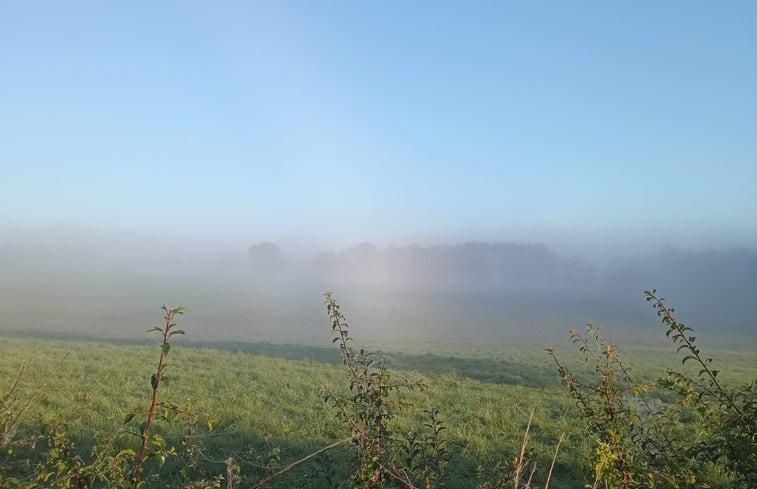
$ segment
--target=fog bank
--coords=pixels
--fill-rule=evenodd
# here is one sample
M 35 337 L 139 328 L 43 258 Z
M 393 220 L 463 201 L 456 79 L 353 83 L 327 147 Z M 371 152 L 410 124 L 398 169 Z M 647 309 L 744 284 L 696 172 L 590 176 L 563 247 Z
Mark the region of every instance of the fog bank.
M 0 245 L 0 331 L 30 334 L 43 331 L 137 338 L 159 318 L 159 304 L 183 304 L 189 309 L 182 321 L 194 339 L 261 341 L 325 341 L 330 335 L 322 294 L 329 289 L 335 292 L 357 335 L 380 339 L 403 338 L 493 339 L 499 341 L 543 341 L 564 336 L 567 330 L 589 321 L 609 327 L 614 336 L 637 342 L 664 338 L 655 315 L 642 298 L 642 290 L 656 286 L 680 312 L 682 319 L 703 334 L 729 343 L 740 337 L 755 338 L 757 331 L 757 252 L 744 248 L 712 249 L 689 251 L 672 247 L 638 256 L 619 256 L 599 264 L 578 257 L 562 255 L 543 243 L 471 242 L 454 245 L 377 247 L 367 242 L 336 250 L 289 253 L 274 243 L 260 242 L 247 247 L 183 246 L 173 243 L 151 246 L 125 243 L 121 248 L 31 245 Z

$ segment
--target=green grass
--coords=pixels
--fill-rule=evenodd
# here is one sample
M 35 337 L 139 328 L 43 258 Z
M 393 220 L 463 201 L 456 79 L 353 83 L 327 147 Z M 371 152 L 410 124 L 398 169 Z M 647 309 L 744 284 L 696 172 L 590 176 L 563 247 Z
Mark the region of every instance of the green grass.
M 591 444 L 582 436 L 573 405 L 542 347 L 532 346 L 467 345 L 455 351 L 451 345 L 380 345 L 393 360 L 397 377 L 423 381 L 430 387 L 405 395 L 406 406 L 398 425 L 407 427 L 421 419 L 423 408 L 439 407 L 452 448 L 449 488 L 474 488 L 483 474 L 498 464 L 509 464 L 517 454 L 530 413 L 533 409 L 532 446 L 542 473 L 549 465 L 554 447 L 562 432 L 569 436 L 560 451 L 551 488 L 581 487 L 584 481 L 582 462 Z M 324 399 L 324 383 L 339 392 L 346 392 L 346 378 L 337 347 L 222 342 L 201 344 L 176 342 L 169 358 L 172 383 L 161 387 L 160 398 L 181 404 L 190 397 L 199 410 L 215 420 L 215 430 L 197 434 L 205 447 L 203 469 L 210 473 L 223 473 L 225 458 L 232 457 L 240 464 L 245 485 L 260 478 L 265 452 L 273 445 L 281 447 L 281 466 L 350 433 Z M 125 415 L 131 410 L 145 407 L 149 400 L 151 375 L 159 352 L 157 346 L 78 341 L 26 339 L 0 337 L 0 384 L 8 384 L 24 360 L 30 366 L 23 377 L 18 398 L 29 397 L 41 387 L 23 418 L 22 432 L 31 433 L 50 421 L 64 422 L 80 446 L 87 448 L 95 431 L 113 432 L 120 429 Z M 335 472 L 336 480 L 347 480 L 349 471 L 341 461 L 352 454 L 347 447 L 322 456 L 275 481 L 271 487 L 323 487 L 324 472 Z M 654 379 L 669 366 L 680 367 L 672 350 L 621 349 L 621 354 L 641 378 Z M 712 354 L 727 382 L 749 382 L 757 372 L 757 353 L 720 351 Z M 562 356 L 572 359 L 575 368 L 582 369 L 570 346 L 563 346 Z M 175 476 L 168 465 L 162 472 L 168 479 Z M 165 435 L 179 437 L 178 432 L 166 431 Z M 124 446 L 137 443 L 124 437 Z M 15 471 L 29 470 L 19 465 Z

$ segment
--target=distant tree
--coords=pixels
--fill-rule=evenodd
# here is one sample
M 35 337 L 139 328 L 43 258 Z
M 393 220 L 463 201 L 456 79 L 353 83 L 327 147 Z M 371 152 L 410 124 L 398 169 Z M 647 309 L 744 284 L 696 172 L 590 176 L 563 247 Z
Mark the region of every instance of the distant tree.
M 483 243 L 473 242 L 453 246 L 445 245 L 422 247 L 415 245 L 403 247 L 393 247 L 381 250 L 367 241 L 337 252 L 323 252 L 314 259 L 312 269 L 315 273 L 345 281 L 352 284 L 384 285 L 391 284 L 395 288 L 412 288 L 474 292 L 483 290 L 502 293 L 528 290 L 545 292 L 582 290 L 589 286 L 595 273 L 592 267 L 575 258 L 564 258 L 543 244 L 522 244 L 506 242 Z
M 268 242 L 261 242 L 254 245 L 249 248 L 250 264 L 253 271 L 258 274 L 269 275 L 274 275 L 282 272 L 287 265 L 287 261 L 283 253 L 279 247 L 272 243 Z

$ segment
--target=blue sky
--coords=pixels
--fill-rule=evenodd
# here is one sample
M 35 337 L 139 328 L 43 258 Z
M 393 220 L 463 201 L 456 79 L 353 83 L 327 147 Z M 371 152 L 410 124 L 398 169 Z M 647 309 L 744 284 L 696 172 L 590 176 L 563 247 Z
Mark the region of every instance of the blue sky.
M 658 246 L 681 243 L 697 246 L 757 245 L 757 2 L 736 2 L 488 2 L 3 2 L 0 8 L 0 220 L 6 240 L 54 229 L 78 236 L 97 234 L 158 236 L 167 234 L 248 244 L 259 240 L 344 246 L 367 239 L 383 245 L 484 240 L 544 241 L 553 245 L 585 242 Z

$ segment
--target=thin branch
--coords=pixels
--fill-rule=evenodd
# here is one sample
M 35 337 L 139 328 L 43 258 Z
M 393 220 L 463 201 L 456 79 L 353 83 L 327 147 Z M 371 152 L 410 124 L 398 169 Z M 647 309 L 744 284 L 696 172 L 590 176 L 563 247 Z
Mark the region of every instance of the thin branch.
M 550 481 L 556 461 L 556 460 L 560 446 L 564 438 L 565 434 L 563 432 L 560 437 L 556 446 L 552 462 L 549 470 L 544 489 L 548 489 Z
M 273 479 L 287 472 L 297 466 L 315 457 L 324 452 L 350 441 L 354 439 L 354 435 L 337 441 L 314 452 L 288 465 L 276 472 L 266 477 L 255 485 L 251 486 L 251 489 L 259 489 L 263 488 Z

